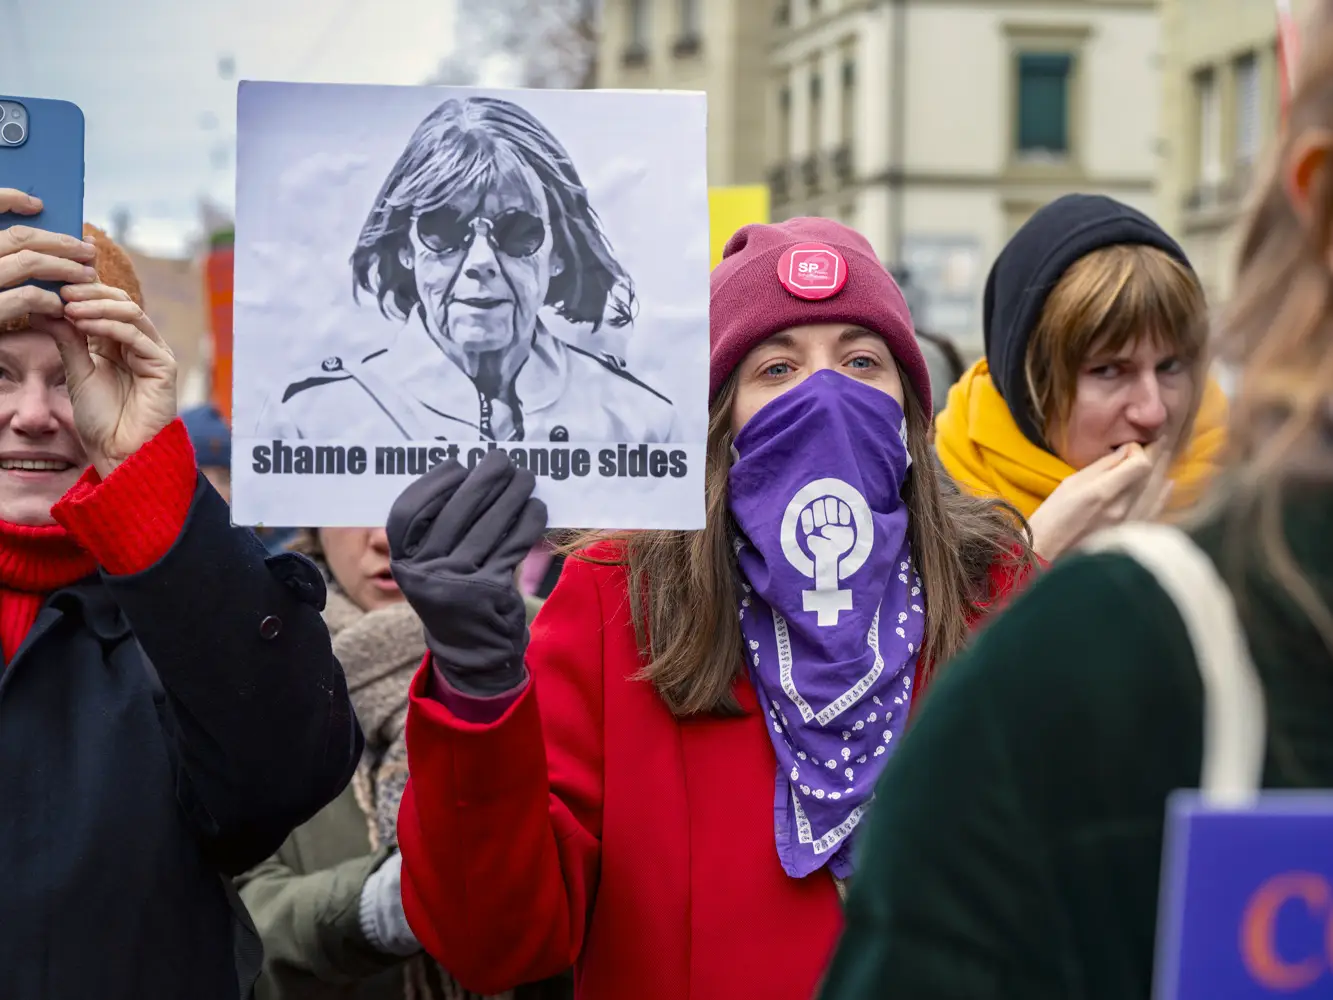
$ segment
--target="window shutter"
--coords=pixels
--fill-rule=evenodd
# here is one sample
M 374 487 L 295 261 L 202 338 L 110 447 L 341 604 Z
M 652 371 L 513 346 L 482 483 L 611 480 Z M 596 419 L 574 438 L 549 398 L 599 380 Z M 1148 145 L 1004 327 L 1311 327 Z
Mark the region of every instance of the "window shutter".
M 1073 59 L 1069 54 L 1046 53 L 1024 53 L 1019 56 L 1018 75 L 1018 149 L 1022 152 L 1064 154 L 1068 152 L 1069 80 Z
M 1260 144 L 1260 110 L 1259 77 L 1256 56 L 1250 54 L 1236 61 L 1235 70 L 1236 104 L 1236 137 L 1235 160 L 1241 163 L 1251 163 L 1257 158 Z
M 1215 74 L 1210 70 L 1197 75 L 1195 84 L 1198 104 L 1199 182 L 1206 187 L 1216 186 L 1223 178 L 1223 150 L 1221 140 L 1221 113 Z
M 647 0 L 630 0 L 629 7 L 631 44 L 635 46 L 646 47 L 648 42 L 647 7 Z
M 689 38 L 697 36 L 700 30 L 698 0 L 679 0 L 680 33 L 682 37 Z

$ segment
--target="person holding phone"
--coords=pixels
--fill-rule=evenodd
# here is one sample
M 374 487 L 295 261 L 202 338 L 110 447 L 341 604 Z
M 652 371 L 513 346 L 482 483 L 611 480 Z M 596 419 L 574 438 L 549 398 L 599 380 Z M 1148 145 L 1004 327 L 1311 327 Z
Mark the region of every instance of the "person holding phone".
M 230 527 L 228 507 L 200 473 L 176 405 L 177 362 L 146 313 L 129 257 L 99 230 L 85 226 L 84 239 L 20 225 L 0 231 L 0 765 L 0 993 L 8 1000 L 140 1000 L 147 997 L 228 1000 L 249 995 L 260 964 L 260 941 L 229 880 L 264 859 L 347 784 L 364 745 L 321 612 L 326 586 L 315 566 L 296 553 L 270 557 L 250 530 Z M 0 213 L 38 214 L 42 202 L 17 190 L 0 188 Z

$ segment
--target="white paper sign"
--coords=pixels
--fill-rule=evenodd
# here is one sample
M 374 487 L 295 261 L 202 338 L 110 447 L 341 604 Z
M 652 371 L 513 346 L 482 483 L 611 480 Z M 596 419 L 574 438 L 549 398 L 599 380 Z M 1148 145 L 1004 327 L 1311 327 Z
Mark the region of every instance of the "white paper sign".
M 709 240 L 703 95 L 655 92 L 478 90 L 243 82 L 239 89 L 234 321 L 233 515 L 237 523 L 300 526 L 382 525 L 397 494 L 431 466 L 452 457 L 468 466 L 498 446 L 535 473 L 553 527 L 692 529 L 704 525 L 703 479 L 707 416 Z

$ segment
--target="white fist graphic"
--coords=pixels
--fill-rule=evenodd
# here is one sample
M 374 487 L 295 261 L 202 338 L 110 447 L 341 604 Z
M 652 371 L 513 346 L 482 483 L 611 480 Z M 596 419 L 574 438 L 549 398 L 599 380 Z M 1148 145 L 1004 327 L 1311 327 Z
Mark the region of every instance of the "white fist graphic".
M 802 591 L 802 610 L 815 613 L 820 627 L 837 625 L 840 612 L 852 610 L 853 596 L 851 588 L 839 586 L 864 564 L 873 544 L 874 524 L 871 510 L 860 492 L 841 479 L 824 478 L 811 481 L 797 491 L 788 504 L 783 516 L 780 535 L 784 555 L 793 568 L 813 582 L 813 588 Z
M 831 496 L 817 499 L 801 512 L 801 525 L 816 566 L 815 576 L 818 580 L 826 570 L 835 574 L 839 559 L 850 550 L 856 539 L 851 508 L 841 500 Z

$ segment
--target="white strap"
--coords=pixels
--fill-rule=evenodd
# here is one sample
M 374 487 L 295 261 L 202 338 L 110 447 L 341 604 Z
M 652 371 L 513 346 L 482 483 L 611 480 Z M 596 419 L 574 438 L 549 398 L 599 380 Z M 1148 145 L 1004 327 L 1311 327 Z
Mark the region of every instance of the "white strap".
M 1192 642 L 1204 689 L 1204 750 L 1200 790 L 1205 801 L 1215 806 L 1234 807 L 1252 803 L 1261 787 L 1266 741 L 1266 711 L 1262 685 L 1253 664 L 1231 593 L 1209 558 L 1179 529 L 1163 524 L 1133 523 L 1096 534 L 1080 547 L 1087 551 L 1118 551 L 1130 556 L 1150 571 L 1177 607 Z

